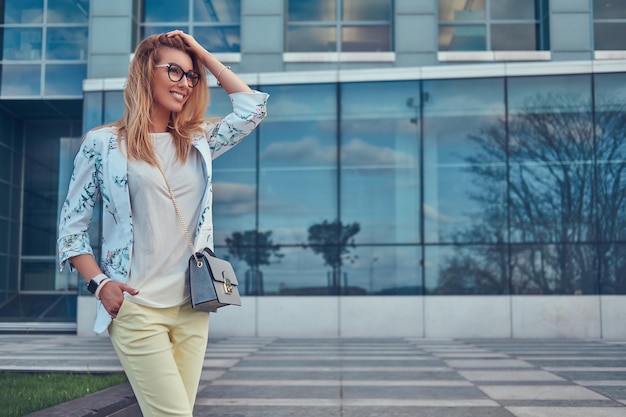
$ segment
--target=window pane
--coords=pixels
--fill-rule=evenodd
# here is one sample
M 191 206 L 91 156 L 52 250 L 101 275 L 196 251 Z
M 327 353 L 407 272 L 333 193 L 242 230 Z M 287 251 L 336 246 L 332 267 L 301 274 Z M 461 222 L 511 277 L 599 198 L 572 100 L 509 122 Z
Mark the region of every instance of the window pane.
M 342 269 L 341 294 L 352 295 L 421 295 L 423 291 L 420 262 L 422 255 L 420 246 L 374 246 L 350 248 L 350 259 L 343 262 Z
M 47 13 L 47 21 L 53 23 L 88 23 L 89 13 L 89 0 L 48 0 Z
M 73 60 L 86 60 L 87 56 L 87 38 L 88 28 L 49 28 L 47 30 L 46 59 Z
M 187 26 L 184 27 L 172 25 L 172 26 L 161 25 L 155 26 L 149 25 L 151 26 L 143 26 L 142 29 L 143 34 L 142 37 L 143 38 L 156 34 L 160 34 L 168 32 L 176 29 L 180 29 L 189 32 L 189 27 Z
M 214 52 L 240 52 L 240 27 L 194 27 L 194 37 L 208 50 Z
M 256 200 L 257 188 L 256 184 L 257 150 L 257 135 L 261 127 L 247 137 L 232 150 L 214 160 L 213 165 L 213 183 L 214 199 L 213 203 L 215 232 L 215 244 L 225 246 L 227 238 L 233 239 L 234 234 L 252 234 L 256 245 L 256 215 L 257 209 Z M 211 95 L 211 101 L 210 116 L 225 116 L 232 111 L 232 104 L 227 94 L 221 89 L 215 89 Z M 242 256 L 244 264 L 251 268 L 256 267 L 256 255 L 251 260 L 248 252 L 240 244 L 239 251 L 249 256 Z M 246 258 L 251 264 L 245 263 Z M 258 232 L 265 233 L 265 229 Z M 248 251 L 256 249 L 252 247 Z
M 570 243 L 596 240 L 593 200 L 595 185 L 593 165 L 594 160 L 593 123 L 591 108 L 591 87 L 589 74 L 576 76 L 514 77 L 508 79 L 509 121 L 509 150 L 510 158 L 509 181 L 509 207 L 511 239 L 518 242 L 547 242 Z
M 3 53 L 2 60 L 40 60 L 42 56 L 42 30 L 38 28 L 4 28 Z
M 491 26 L 491 50 L 504 50 L 508 51 L 521 50 L 526 51 L 537 50 L 538 48 L 536 36 L 537 32 L 537 25 L 533 24 L 495 24 Z
M 337 32 L 335 27 L 299 27 L 289 26 L 287 34 L 287 52 L 335 52 L 337 49 Z
M 336 0 L 288 0 L 288 22 L 307 21 L 323 21 L 328 22 L 337 20 L 336 11 Z
M 622 295 L 626 294 L 626 246 L 622 244 L 599 244 L 599 265 L 601 292 L 603 294 L 618 294 Z
M 508 254 L 509 248 L 505 245 L 484 245 L 480 246 L 434 246 L 425 248 L 425 276 L 426 294 L 431 295 L 500 295 L 509 293 L 508 274 Z
M 61 65 L 47 64 L 45 72 L 45 96 L 71 96 L 82 97 L 82 82 L 87 76 L 87 67 L 85 64 L 73 65 Z
M 574 245 L 560 244 L 558 245 L 531 245 L 513 246 L 511 256 L 511 277 L 513 288 L 513 294 L 539 294 L 550 295 L 597 294 L 597 251 L 594 245 L 588 245 L 578 244 Z
M 269 86 L 263 89 L 272 95 L 272 107 L 274 116 L 264 121 L 260 134 L 259 209 L 259 230 L 272 232 L 277 244 L 308 244 L 308 229 L 314 225 L 336 220 L 338 214 L 337 195 L 337 108 L 335 84 L 314 84 L 310 85 Z
M 491 19 L 505 19 L 518 20 L 535 19 L 535 4 L 538 0 L 491 0 L 490 5 Z
M 41 93 L 41 65 L 14 65 L 2 64 L 2 77 L 1 94 L 3 97 L 10 96 L 16 96 L 20 97 L 31 96 L 39 96 Z
M 189 3 L 187 0 L 180 2 L 173 2 L 158 0 L 144 0 L 144 17 L 143 22 L 149 23 L 150 22 L 176 22 L 189 21 Z
M 438 0 L 439 21 L 465 21 L 469 20 L 478 21 L 483 21 L 485 18 L 485 0 L 470 1 L 470 2 L 454 0 Z
M 346 223 L 358 223 L 361 230 L 354 237 L 356 243 L 417 243 L 420 239 L 419 213 L 420 209 L 419 187 L 420 181 L 419 156 L 419 127 L 417 120 L 420 108 L 411 104 L 419 101 L 419 83 L 415 81 L 410 82 L 350 83 L 342 85 L 341 102 L 342 115 L 341 128 L 341 219 Z
M 194 0 L 194 22 L 217 22 L 236 23 L 240 22 L 241 14 L 241 0 L 215 0 L 211 1 L 203 0 Z
M 4 23 L 23 23 L 27 24 L 40 23 L 43 21 L 43 0 L 4 0 Z
M 8 147 L 0 146 L 0 179 L 6 181 L 10 181 L 11 177 L 12 166 L 13 156 L 12 151 Z M 10 199 L 6 198 L 7 202 Z
M 389 21 L 391 18 L 391 0 L 343 0 L 343 10 L 342 21 Z
M 595 130 L 597 157 L 596 176 L 598 184 L 596 194 L 597 224 L 598 234 L 604 242 L 626 242 L 626 189 L 622 186 L 626 164 L 626 143 L 623 139 L 626 135 L 626 74 L 621 73 L 613 74 L 596 74 L 594 86 L 596 112 L 595 117 L 596 126 Z M 601 282 L 610 288 L 614 285 L 620 287 L 620 293 L 625 293 L 626 287 L 617 282 L 623 282 L 623 277 L 618 276 L 622 268 L 624 251 L 622 247 L 613 248 L 606 246 L 600 246 Z M 614 282 L 610 284 L 606 279 L 610 279 Z
M 347 52 L 367 52 L 371 51 L 375 52 L 391 50 L 390 26 L 364 26 L 362 27 L 342 27 L 342 51 Z
M 504 124 L 504 81 L 500 78 L 482 79 L 424 81 L 424 115 L 423 124 L 424 146 L 423 154 L 424 162 L 424 216 L 425 238 L 427 243 L 452 242 L 498 243 L 507 241 L 506 178 L 506 130 Z
M 461 26 L 439 26 L 439 51 L 482 51 L 486 50 L 486 27 L 483 25 L 465 25 Z
M 626 3 L 622 1 L 608 0 L 593 0 L 593 10 L 595 19 L 626 19 Z
M 597 21 L 594 25 L 594 46 L 596 50 L 626 50 L 626 45 L 623 40 L 626 39 L 626 23 L 599 23 Z

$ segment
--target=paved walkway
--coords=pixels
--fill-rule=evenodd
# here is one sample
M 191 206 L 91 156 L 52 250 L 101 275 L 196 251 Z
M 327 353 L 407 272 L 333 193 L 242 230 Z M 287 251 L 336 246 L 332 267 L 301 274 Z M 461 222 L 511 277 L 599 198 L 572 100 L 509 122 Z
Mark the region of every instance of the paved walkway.
M 626 341 L 583 340 L 437 340 L 407 338 L 385 339 L 302 339 L 268 338 L 210 339 L 195 412 L 196 417 L 422 417 L 601 417 L 626 416 Z M 0 370 L 25 371 L 76 371 L 107 372 L 121 369 L 108 339 L 101 337 L 0 335 Z

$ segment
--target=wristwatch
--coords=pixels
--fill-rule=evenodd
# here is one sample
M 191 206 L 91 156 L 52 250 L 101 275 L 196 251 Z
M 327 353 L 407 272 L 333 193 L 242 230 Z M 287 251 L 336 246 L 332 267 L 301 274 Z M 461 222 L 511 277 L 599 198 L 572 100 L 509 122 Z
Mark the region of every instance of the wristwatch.
M 103 280 L 109 278 L 104 274 L 99 274 L 91 279 L 87 286 L 88 291 L 92 293 L 94 295 L 98 287 Z

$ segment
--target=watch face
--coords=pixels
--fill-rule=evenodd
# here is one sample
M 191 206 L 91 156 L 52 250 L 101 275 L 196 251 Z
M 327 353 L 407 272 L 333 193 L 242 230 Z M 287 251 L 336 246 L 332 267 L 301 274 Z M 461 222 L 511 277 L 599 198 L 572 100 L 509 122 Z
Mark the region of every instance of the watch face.
M 93 294 L 95 294 L 96 288 L 97 290 L 98 285 L 95 280 L 91 280 L 87 286 L 87 289 Z

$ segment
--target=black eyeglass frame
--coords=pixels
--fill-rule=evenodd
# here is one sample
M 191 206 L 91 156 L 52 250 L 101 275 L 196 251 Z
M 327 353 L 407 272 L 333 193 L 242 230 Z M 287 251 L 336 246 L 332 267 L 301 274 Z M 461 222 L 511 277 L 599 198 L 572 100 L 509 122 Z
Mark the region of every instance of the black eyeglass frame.
M 199 83 L 201 76 L 199 73 L 193 70 L 185 71 L 183 69 L 180 65 L 173 63 L 163 64 L 155 65 L 155 68 L 167 67 L 168 71 L 167 70 L 168 78 L 173 82 L 180 82 L 184 76 L 187 78 L 188 85 L 193 88 Z M 181 76 L 176 79 L 176 73 L 178 70 Z

